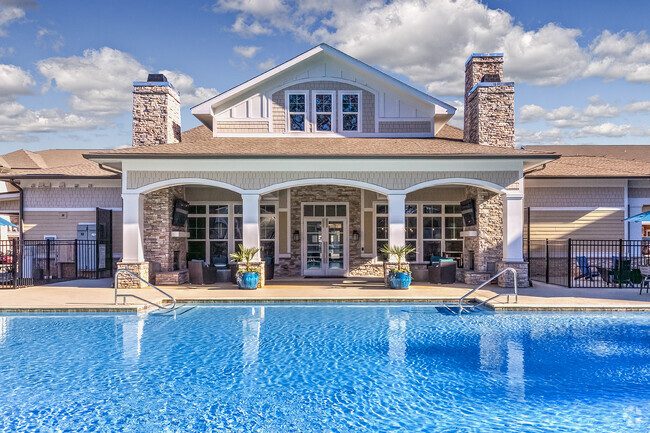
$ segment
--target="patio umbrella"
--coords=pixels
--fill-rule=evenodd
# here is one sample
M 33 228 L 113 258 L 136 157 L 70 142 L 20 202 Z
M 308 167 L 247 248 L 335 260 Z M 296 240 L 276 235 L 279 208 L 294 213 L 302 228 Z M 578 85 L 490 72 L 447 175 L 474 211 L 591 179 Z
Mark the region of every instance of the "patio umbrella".
M 0 217 L 0 226 L 7 226 L 16 228 L 19 227 L 5 219 Z
M 650 222 L 650 211 L 647 211 L 627 218 L 623 221 L 638 222 Z

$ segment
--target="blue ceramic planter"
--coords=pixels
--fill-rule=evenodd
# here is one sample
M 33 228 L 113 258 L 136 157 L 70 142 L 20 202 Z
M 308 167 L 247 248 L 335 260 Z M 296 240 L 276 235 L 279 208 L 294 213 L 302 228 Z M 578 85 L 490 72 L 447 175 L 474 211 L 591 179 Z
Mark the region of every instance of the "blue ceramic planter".
M 393 289 L 407 289 L 410 285 L 412 280 L 410 272 L 398 272 L 392 271 L 389 279 L 390 283 L 390 287 Z
M 256 289 L 259 283 L 260 276 L 258 272 L 250 271 L 252 272 L 244 272 L 239 274 L 237 280 L 239 289 L 245 289 L 249 290 Z

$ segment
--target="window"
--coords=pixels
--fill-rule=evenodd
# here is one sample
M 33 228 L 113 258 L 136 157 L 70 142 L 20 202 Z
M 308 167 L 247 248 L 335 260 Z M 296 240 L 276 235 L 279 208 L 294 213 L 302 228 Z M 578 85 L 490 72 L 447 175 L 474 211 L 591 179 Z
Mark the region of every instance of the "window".
M 264 258 L 270 257 L 274 258 L 275 256 L 276 217 L 276 205 L 264 204 L 260 206 L 260 236 L 261 256 Z
M 342 132 L 356 132 L 360 131 L 360 115 L 361 96 L 360 92 L 341 93 L 340 102 L 341 107 L 340 112 L 341 126 L 340 128 Z
M 406 261 L 421 261 L 428 262 L 431 256 L 442 256 L 458 259 L 462 258 L 463 246 L 463 239 L 461 235 L 464 226 L 459 204 L 415 203 L 407 203 L 404 210 L 405 218 L 405 243 L 417 249 L 406 257 Z M 384 203 L 375 203 L 375 232 L 377 259 L 380 261 L 384 259 L 378 252 L 382 246 L 388 242 L 389 225 L 388 220 L 388 205 Z
M 288 93 L 287 97 L 288 115 L 289 131 L 296 132 L 300 131 L 303 132 L 306 130 L 307 97 L 306 93 Z
M 312 103 L 314 108 L 313 116 L 313 120 L 315 123 L 316 131 L 323 132 L 331 132 L 335 130 L 333 116 L 334 92 L 327 92 L 315 91 L 313 94 L 313 99 Z

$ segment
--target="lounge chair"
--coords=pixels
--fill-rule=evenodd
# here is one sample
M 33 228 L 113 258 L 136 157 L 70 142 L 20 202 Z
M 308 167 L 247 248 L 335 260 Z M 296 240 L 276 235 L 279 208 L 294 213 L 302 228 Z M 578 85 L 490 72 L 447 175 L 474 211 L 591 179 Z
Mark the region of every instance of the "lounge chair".
M 642 292 L 643 288 L 645 288 L 647 294 L 650 290 L 650 267 L 640 267 L 639 269 L 639 273 L 640 273 L 643 279 L 641 283 L 640 284 L 640 295 Z
M 590 281 L 593 281 L 593 277 L 596 277 L 600 275 L 597 270 L 592 270 L 590 264 L 589 266 L 588 260 L 586 256 L 577 256 L 576 259 L 578 267 L 580 271 L 580 275 L 574 278 L 576 280 L 583 278 Z
M 609 275 L 611 282 L 615 284 L 625 285 L 632 286 L 631 277 L 631 260 L 623 260 L 619 261 L 617 258 L 616 262 L 617 266 L 612 270 L 610 270 Z

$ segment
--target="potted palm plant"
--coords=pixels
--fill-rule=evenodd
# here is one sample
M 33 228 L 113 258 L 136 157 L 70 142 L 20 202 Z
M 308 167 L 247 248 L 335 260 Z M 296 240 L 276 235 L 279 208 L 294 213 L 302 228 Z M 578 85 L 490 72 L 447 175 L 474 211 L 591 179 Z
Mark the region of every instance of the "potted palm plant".
M 389 272 L 389 281 L 391 289 L 407 289 L 410 285 L 412 279 L 410 271 L 402 268 L 402 262 L 407 255 L 415 251 L 415 248 L 409 245 L 396 245 L 390 246 L 389 244 L 385 244 L 381 247 L 380 251 L 385 254 L 395 256 L 397 259 L 397 269 L 391 269 Z
M 261 249 L 257 247 L 245 248 L 241 243 L 237 252 L 230 254 L 230 257 L 236 262 L 245 264 L 245 269 L 241 269 L 237 271 L 237 284 L 240 289 L 256 289 L 258 286 L 260 278 L 259 269 L 251 266 L 251 262 L 255 256 Z

